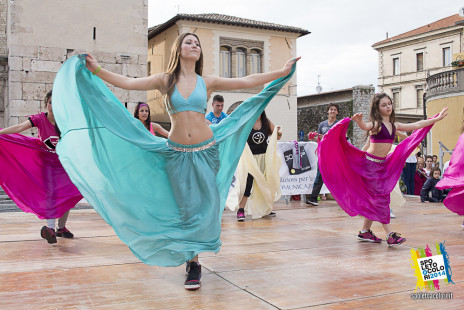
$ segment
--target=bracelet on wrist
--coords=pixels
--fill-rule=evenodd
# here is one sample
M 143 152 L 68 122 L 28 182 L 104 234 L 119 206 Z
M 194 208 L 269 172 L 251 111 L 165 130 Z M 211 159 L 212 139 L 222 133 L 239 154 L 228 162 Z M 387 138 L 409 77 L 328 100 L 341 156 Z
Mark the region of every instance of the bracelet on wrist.
M 97 74 L 100 70 L 101 69 L 101 65 L 99 65 L 97 69 L 93 72 L 92 73 L 93 75 L 97 75 Z

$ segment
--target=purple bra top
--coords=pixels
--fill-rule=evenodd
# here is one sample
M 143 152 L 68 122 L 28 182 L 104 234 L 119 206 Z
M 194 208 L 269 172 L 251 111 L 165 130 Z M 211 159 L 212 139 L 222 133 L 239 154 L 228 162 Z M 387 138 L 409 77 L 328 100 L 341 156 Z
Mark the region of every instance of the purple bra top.
M 392 134 L 390 134 L 388 130 L 382 121 L 380 132 L 379 132 L 375 135 L 371 135 L 370 138 L 371 143 L 393 143 L 395 136 L 396 129 L 393 123 L 392 126 Z

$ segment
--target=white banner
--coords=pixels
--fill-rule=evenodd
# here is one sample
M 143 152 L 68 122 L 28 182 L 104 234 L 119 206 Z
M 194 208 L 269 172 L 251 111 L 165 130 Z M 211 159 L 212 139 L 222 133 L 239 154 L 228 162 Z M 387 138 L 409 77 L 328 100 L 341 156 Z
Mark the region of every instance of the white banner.
M 279 172 L 281 185 L 282 195 L 310 194 L 313 186 L 317 171 L 317 155 L 314 153 L 317 147 L 317 143 L 313 142 L 298 142 L 298 149 L 295 142 L 278 142 L 277 149 L 282 159 L 282 164 Z M 320 193 L 322 194 L 329 193 L 328 189 L 324 184 Z

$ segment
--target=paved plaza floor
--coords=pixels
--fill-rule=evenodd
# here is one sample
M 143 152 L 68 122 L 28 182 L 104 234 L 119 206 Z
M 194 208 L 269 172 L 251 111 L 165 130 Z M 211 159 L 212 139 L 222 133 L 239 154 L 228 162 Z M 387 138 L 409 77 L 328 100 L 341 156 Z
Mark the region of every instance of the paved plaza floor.
M 442 204 L 420 204 L 417 197 L 407 197 L 407 205 L 395 211 L 397 217 L 391 221 L 394 230 L 400 232 L 408 241 L 399 247 L 388 247 L 385 241 L 380 244 L 357 242 L 356 235 L 362 224 L 362 217 L 351 218 L 342 211 L 334 201 L 324 201 L 317 207 L 310 207 L 301 202 L 281 200 L 275 204 L 276 217 L 237 222 L 233 212 L 225 210 L 222 224 L 222 247 L 219 253 L 204 253 L 200 255 L 203 272 L 201 289 L 194 291 L 184 291 L 185 266 L 168 268 L 146 265 L 140 262 L 116 236 L 114 232 L 93 209 L 71 211 L 67 227 L 76 235 L 75 239 L 59 239 L 57 244 L 50 245 L 38 234 L 43 223 L 31 214 L 20 212 L 0 213 L 0 309 L 317 309 L 464 309 L 464 231 L 461 227 L 463 219 L 447 210 Z M 411 249 L 423 248 L 428 244 L 435 255 L 436 242 L 444 242 L 449 256 L 454 284 L 446 285 L 440 281 L 440 290 L 431 293 L 452 293 L 452 299 L 432 300 L 413 300 L 410 295 L 415 293 L 416 281 L 411 264 Z M 380 223 L 374 223 L 373 230 L 379 237 L 386 238 Z

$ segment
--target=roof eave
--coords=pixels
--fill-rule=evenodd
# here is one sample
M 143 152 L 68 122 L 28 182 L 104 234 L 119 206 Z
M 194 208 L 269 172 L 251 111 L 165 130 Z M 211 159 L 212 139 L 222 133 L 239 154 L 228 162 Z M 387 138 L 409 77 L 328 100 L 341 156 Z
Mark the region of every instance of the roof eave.
M 296 30 L 297 29 L 281 28 L 269 26 L 250 25 L 245 23 L 226 21 L 228 22 L 223 22 L 212 19 L 204 18 L 187 17 L 185 16 L 177 15 L 172 18 L 166 22 L 160 25 L 161 26 L 148 33 L 148 38 L 149 40 L 160 33 L 174 25 L 178 20 L 184 20 L 197 21 L 209 23 L 216 23 L 218 24 L 231 25 L 259 29 L 264 29 L 278 31 L 286 32 L 295 33 L 299 34 L 298 38 L 309 34 L 312 32 L 302 29 Z

